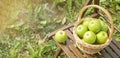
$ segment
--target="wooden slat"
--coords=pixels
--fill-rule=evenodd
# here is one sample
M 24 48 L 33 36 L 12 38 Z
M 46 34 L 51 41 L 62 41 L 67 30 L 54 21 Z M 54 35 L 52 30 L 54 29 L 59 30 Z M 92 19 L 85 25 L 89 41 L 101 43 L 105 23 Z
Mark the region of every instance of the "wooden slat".
M 87 0 L 84 6 L 90 5 L 91 4 L 93 0 Z
M 77 56 L 79 57 L 77 58 L 84 58 L 80 52 L 74 45 L 72 42 L 69 46 L 70 50 Z M 70 41 L 69 40 L 69 42 L 70 42 Z
M 120 28 L 119 28 L 114 25 L 115 30 L 117 30 L 120 34 Z
M 69 30 L 65 30 L 67 34 L 67 35 L 75 44 L 75 40 L 73 35 Z
M 87 58 L 94 58 L 93 55 L 87 54 L 86 53 Z
M 58 58 L 58 56 L 61 52 L 63 50 L 59 47 L 57 51 L 54 56 L 54 58 Z
M 73 43 L 72 42 L 69 46 L 73 53 L 79 57 L 79 58 L 83 58 L 83 57 L 79 50 L 75 47 Z M 74 44 L 75 42 L 74 43 L 75 40 L 72 34 L 69 30 L 65 30 L 67 34 L 68 37 L 73 40 Z M 69 40 L 69 42 L 70 42 L 70 41 Z
M 73 27 L 72 27 L 70 29 L 69 27 L 71 34 L 73 31 Z
M 100 0 L 94 0 L 94 4 L 97 5 L 99 5 Z
M 110 46 L 113 50 L 113 52 L 114 50 L 116 54 L 120 56 L 120 49 L 118 49 L 111 41 Z
M 69 45 L 69 46 L 73 53 L 77 56 L 79 57 L 77 58 L 85 58 L 83 56 L 77 48 L 72 44 Z
M 65 46 L 67 45 L 62 44 L 57 43 L 59 42 L 54 42 L 60 47 L 61 47 L 61 48 L 69 58 L 75 58 L 74 54 Z M 53 38 L 54 40 L 54 37 Z
M 102 54 L 104 58 L 111 58 L 109 54 L 104 50 L 102 50 L 101 53 Z
M 97 53 L 94 55 L 98 58 L 102 58 L 102 56 Z
M 112 51 L 110 47 L 106 47 L 105 50 L 114 58 L 119 58 L 119 56 L 118 56 Z
M 114 39 L 113 38 L 113 42 L 120 50 L 120 43 L 118 42 Z

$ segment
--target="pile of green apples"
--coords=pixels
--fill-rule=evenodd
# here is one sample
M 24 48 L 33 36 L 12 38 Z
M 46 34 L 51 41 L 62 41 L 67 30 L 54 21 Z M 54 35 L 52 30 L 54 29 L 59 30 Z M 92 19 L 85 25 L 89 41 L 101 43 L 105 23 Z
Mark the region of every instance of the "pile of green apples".
M 108 30 L 108 25 L 103 21 L 99 19 L 93 18 L 83 18 L 83 22 L 76 27 L 75 30 L 76 33 L 80 38 L 81 39 L 85 42 L 91 44 L 101 44 L 105 43 L 108 38 L 108 32 L 107 34 Z

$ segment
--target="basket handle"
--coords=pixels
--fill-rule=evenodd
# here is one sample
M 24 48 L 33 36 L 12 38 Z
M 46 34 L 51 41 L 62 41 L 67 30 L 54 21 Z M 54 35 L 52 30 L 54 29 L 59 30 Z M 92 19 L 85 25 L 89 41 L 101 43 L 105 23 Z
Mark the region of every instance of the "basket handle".
M 93 7 L 101 10 L 107 15 L 105 16 L 109 19 L 107 20 L 110 24 L 110 29 L 111 27 L 110 31 L 109 38 L 112 38 L 112 35 L 114 31 L 114 27 L 111 15 L 109 13 L 107 10 L 97 5 L 90 5 L 83 7 L 80 12 L 78 18 L 77 22 L 78 24 L 74 26 L 77 26 L 82 20 L 83 22 L 82 18 L 85 12 L 88 8 Z

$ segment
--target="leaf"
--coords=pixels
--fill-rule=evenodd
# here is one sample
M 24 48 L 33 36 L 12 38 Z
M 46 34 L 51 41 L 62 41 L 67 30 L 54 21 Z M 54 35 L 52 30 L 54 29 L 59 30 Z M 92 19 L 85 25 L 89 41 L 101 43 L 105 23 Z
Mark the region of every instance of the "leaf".
M 65 24 L 67 20 L 66 21 L 66 17 L 64 17 L 62 21 L 62 24 Z
M 55 22 L 57 23 L 61 23 L 62 19 L 61 21 L 60 19 Z
M 100 0 L 100 2 L 105 2 L 107 0 Z
M 40 52 L 42 56 L 43 55 L 45 54 L 43 53 L 46 53 L 52 49 L 52 46 L 48 45 L 47 45 L 43 47 Z
M 16 50 L 14 49 L 10 49 L 10 56 L 11 58 L 15 58 L 16 54 Z
M 94 12 L 94 9 L 93 8 L 89 8 L 86 12 L 85 15 L 86 15 L 90 14 Z
M 40 29 L 44 28 L 44 26 L 40 24 L 36 27 L 38 27 L 38 29 Z
M 43 21 L 39 22 L 43 25 L 46 25 L 47 23 L 46 19 L 45 21 Z
M 2 58 L 2 50 L 0 48 L 0 58 Z
M 115 38 L 117 39 L 115 40 L 120 42 L 120 38 Z
M 113 21 L 116 21 L 118 19 L 114 16 L 112 16 Z
M 67 0 L 66 3 L 67 1 L 67 5 L 69 10 L 67 11 L 71 11 L 72 5 L 72 0 Z
M 39 56 L 39 51 L 37 51 L 31 54 L 33 55 L 30 57 L 34 58 L 37 58 L 38 54 Z
M 82 4 L 84 4 L 86 1 L 87 0 L 82 0 Z
M 29 51 L 31 54 L 34 53 L 34 50 L 30 43 L 28 41 L 28 43 L 27 47 Z
M 14 49 L 17 49 L 20 44 L 20 42 L 17 42 L 14 47 Z
M 120 7 L 117 3 L 116 8 L 116 10 L 120 10 Z
M 53 56 L 52 55 L 48 55 L 48 58 L 53 58 Z

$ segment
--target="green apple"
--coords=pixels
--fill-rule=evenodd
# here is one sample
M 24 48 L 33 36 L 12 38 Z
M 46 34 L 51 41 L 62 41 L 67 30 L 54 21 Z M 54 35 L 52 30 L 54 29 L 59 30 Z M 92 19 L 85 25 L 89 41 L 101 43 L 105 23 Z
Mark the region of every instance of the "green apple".
M 84 34 L 83 39 L 84 41 L 90 44 L 92 44 L 96 42 L 96 37 L 95 33 L 91 31 L 88 31 Z
M 107 33 L 105 31 L 101 31 L 96 35 L 97 37 L 97 41 L 96 39 L 97 43 L 101 44 L 105 43 L 108 37 Z
M 91 20 L 88 26 L 88 28 L 89 30 L 95 32 L 93 33 L 98 33 L 101 29 L 101 25 L 99 20 L 95 19 Z
M 84 25 L 80 25 L 76 27 L 78 28 L 75 29 L 75 31 L 79 37 L 83 37 L 84 33 L 88 31 L 87 27 Z
M 102 27 L 101 26 L 101 31 L 105 31 L 105 33 L 108 29 L 107 25 L 104 21 L 100 20 L 101 25 Z
M 67 35 L 65 31 L 60 30 L 56 32 L 55 35 L 55 41 L 56 41 L 60 43 L 65 43 L 66 39 L 67 39 Z
M 82 24 L 88 27 L 89 22 L 93 19 L 91 18 L 83 18 L 83 20 L 84 20 Z

